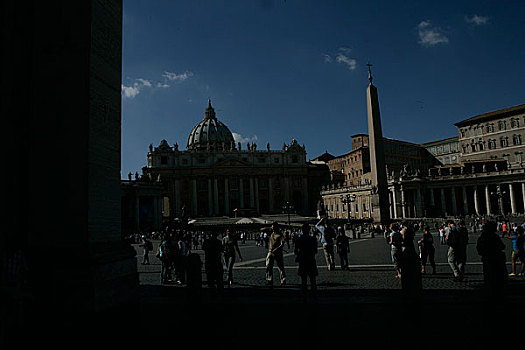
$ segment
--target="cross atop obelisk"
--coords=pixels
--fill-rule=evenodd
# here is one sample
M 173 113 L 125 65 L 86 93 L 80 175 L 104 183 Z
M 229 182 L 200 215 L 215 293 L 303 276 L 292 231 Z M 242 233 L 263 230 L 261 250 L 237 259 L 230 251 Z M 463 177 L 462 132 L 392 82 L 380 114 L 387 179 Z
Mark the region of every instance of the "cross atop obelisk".
M 371 71 L 371 68 L 369 68 L 373 65 L 369 63 L 365 64 L 368 66 L 368 70 L 369 76 L 368 78 L 371 85 L 372 83 L 372 79 L 373 79 Z
M 390 220 L 388 186 L 386 173 L 382 131 L 377 89 L 372 83 L 371 64 L 367 63 L 370 83 L 367 89 L 367 110 L 369 137 L 370 160 L 372 189 L 371 193 L 372 203 L 372 215 L 375 222 L 386 223 Z

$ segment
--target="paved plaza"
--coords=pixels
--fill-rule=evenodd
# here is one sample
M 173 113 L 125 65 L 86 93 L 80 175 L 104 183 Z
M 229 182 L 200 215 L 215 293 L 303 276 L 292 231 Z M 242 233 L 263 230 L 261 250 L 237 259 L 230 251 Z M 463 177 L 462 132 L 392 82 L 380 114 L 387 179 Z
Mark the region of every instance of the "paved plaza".
M 186 286 L 175 285 L 159 286 L 160 262 L 151 254 L 151 265 L 141 265 L 142 249 L 137 246 L 137 264 L 140 275 L 141 291 L 141 313 L 144 318 L 156 317 L 160 314 L 175 316 L 173 322 L 168 322 L 159 328 L 168 331 L 173 324 L 190 339 L 207 343 L 220 348 L 268 348 L 270 339 L 273 348 L 324 347 L 345 343 L 351 348 L 360 341 L 368 348 L 390 348 L 397 349 L 420 348 L 423 341 L 426 348 L 461 348 L 484 345 L 498 338 L 498 343 L 515 343 L 512 337 L 501 337 L 501 330 L 506 324 L 521 325 L 521 316 L 516 320 L 514 315 L 523 315 L 525 302 L 525 279 L 521 277 L 510 279 L 506 298 L 488 303 L 483 292 L 482 266 L 475 247 L 478 234 L 471 234 L 468 249 L 468 261 L 465 281 L 455 283 L 446 257 L 447 246 L 436 243 L 437 274 L 424 274 L 423 279 L 423 297 L 417 301 L 403 296 L 400 280 L 395 278 L 388 245 L 383 237 L 351 239 L 350 271 L 342 271 L 338 265 L 336 271 L 327 271 L 323 250 L 319 245 L 317 260 L 319 270 L 317 302 L 302 303 L 300 282 L 293 253 L 293 245 L 285 246 L 285 266 L 288 284 L 280 287 L 278 283 L 271 289 L 265 285 L 265 263 L 266 249 L 251 241 L 239 245 L 243 258 L 242 262 L 237 261 L 234 271 L 235 285 L 225 288 L 223 299 L 211 298 L 206 283 L 206 274 L 202 273 L 203 285 L 201 303 L 188 302 Z M 505 239 L 507 259 L 510 263 L 510 241 Z M 449 332 L 460 335 L 451 340 Z M 196 249 L 197 253 L 204 259 L 202 250 Z M 203 338 L 201 331 L 211 336 Z M 274 276 L 279 276 L 275 267 Z
M 350 239 L 349 271 L 344 271 L 340 269 L 338 256 L 336 255 L 337 270 L 328 272 L 323 250 L 319 243 L 317 261 L 319 275 L 317 279 L 320 296 L 319 302 L 331 302 L 323 298 L 323 292 L 346 291 L 354 295 L 359 295 L 364 301 L 367 295 L 362 291 L 370 291 L 369 298 L 373 299 L 377 295 L 395 293 L 401 290 L 401 281 L 394 277 L 395 273 L 390 256 L 390 247 L 382 236 L 373 238 L 366 236 L 360 239 Z M 466 279 L 462 282 L 455 282 L 450 268 L 447 262 L 447 246 L 439 244 L 439 238 L 435 244 L 436 250 L 435 258 L 437 274 L 431 274 L 432 269 L 428 262 L 426 269 L 427 273 L 423 275 L 423 291 L 430 291 L 434 294 L 440 293 L 443 298 L 453 298 L 461 292 L 471 291 L 476 295 L 483 287 L 482 263 L 475 247 L 478 234 L 470 233 L 467 256 Z M 254 240 L 248 240 L 245 244 L 238 242 L 243 259 L 242 263 L 238 258 L 234 266 L 234 285 L 225 289 L 266 289 L 265 272 L 265 259 L 267 251 L 263 246 L 258 246 Z M 300 278 L 297 274 L 293 243 L 289 246 L 285 245 L 284 259 L 287 282 L 286 286 L 279 286 L 278 278 L 273 289 L 296 291 L 299 296 Z M 137 252 L 137 262 L 141 285 L 160 285 L 160 261 L 155 257 L 154 253 L 150 253 L 151 265 L 141 265 L 142 259 L 142 249 L 135 245 Z M 521 286 L 525 287 L 525 279 L 521 277 L 510 278 L 509 287 L 513 290 Z M 505 239 L 509 273 L 510 269 L 511 244 L 510 240 Z M 206 296 L 206 276 L 203 269 L 202 274 L 204 292 Z M 204 263 L 204 252 L 199 248 L 192 251 L 199 254 Z M 278 277 L 279 271 L 274 266 L 274 276 Z M 155 240 L 154 245 L 155 250 L 159 242 Z M 181 286 L 173 285 L 173 287 L 180 288 Z

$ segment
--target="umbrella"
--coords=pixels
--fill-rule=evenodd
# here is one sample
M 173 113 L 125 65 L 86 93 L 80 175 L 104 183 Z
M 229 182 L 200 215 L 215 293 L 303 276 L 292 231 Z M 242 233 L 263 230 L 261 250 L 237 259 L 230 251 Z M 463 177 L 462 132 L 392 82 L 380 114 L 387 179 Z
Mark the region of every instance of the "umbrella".
M 235 222 L 235 224 L 251 224 L 255 222 L 249 218 L 243 218 Z

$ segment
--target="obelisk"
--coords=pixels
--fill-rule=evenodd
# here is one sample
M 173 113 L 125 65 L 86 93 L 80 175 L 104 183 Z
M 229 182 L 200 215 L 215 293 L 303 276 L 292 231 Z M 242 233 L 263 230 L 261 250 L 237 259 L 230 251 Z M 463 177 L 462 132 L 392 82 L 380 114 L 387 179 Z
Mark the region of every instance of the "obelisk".
M 390 221 L 389 208 L 389 200 L 383 141 L 381 122 L 377 89 L 372 83 L 371 65 L 368 63 L 369 79 L 369 85 L 367 89 L 367 112 L 369 136 L 370 163 L 371 167 L 371 185 L 372 183 L 371 200 L 372 206 L 371 211 L 374 222 L 386 224 Z

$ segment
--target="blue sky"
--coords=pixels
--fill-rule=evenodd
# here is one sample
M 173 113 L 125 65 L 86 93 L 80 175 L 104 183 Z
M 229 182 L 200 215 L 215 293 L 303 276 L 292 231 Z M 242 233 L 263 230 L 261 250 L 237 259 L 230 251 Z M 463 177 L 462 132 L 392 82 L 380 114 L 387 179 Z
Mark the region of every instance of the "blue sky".
M 306 146 L 308 160 L 326 151 L 338 156 L 350 150 L 350 135 L 367 132 L 366 110 L 367 62 L 372 63 L 374 84 L 378 89 L 384 136 L 417 143 L 431 141 L 456 135 L 455 122 L 492 110 L 525 103 L 525 1 L 409 1 L 207 0 L 177 1 L 124 0 L 122 96 L 122 177 L 145 166 L 149 143 L 157 146 L 163 138 L 185 150 L 188 135 L 194 125 L 203 119 L 209 97 L 219 118 L 243 143 L 255 141 L 261 149 L 269 142 L 273 150 L 294 139 Z

